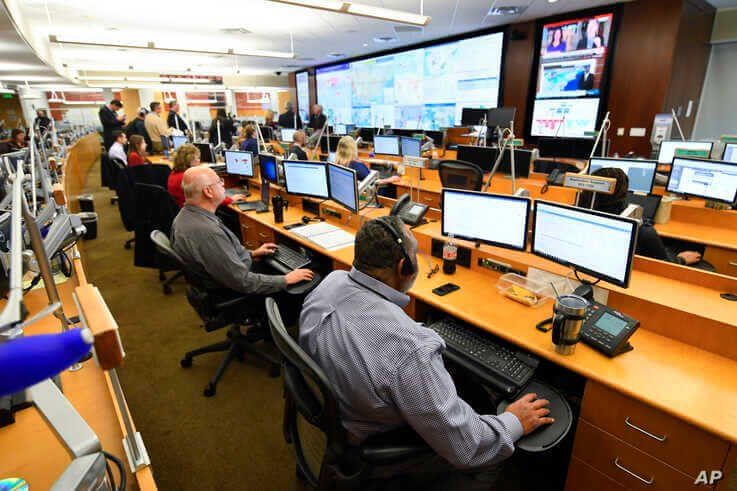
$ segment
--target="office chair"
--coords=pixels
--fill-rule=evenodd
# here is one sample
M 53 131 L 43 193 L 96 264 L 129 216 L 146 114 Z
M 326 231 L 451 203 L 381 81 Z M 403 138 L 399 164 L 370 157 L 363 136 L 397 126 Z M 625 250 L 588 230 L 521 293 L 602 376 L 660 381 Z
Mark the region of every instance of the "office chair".
M 118 200 L 118 207 L 122 222 L 127 232 L 133 232 L 135 228 L 135 210 L 134 185 L 124 164 L 116 159 L 110 159 L 115 169 L 116 189 Z M 135 241 L 135 237 L 127 240 L 124 245 L 125 249 L 130 249 L 132 245 Z
M 172 294 L 171 284 L 184 275 L 181 266 L 178 262 L 173 262 L 165 255 L 160 252 L 151 238 L 152 230 L 158 230 L 162 232 L 168 237 L 174 219 L 179 212 L 179 208 L 167 189 L 157 185 L 141 183 L 135 183 L 137 201 L 139 209 L 143 208 L 145 217 L 137 216 L 136 233 L 136 243 L 135 266 L 149 267 L 151 260 L 154 266 L 159 269 L 159 281 L 161 281 L 164 294 Z M 165 272 L 175 271 L 174 275 L 167 278 Z
M 483 183 L 483 170 L 477 165 L 469 162 L 457 160 L 442 160 L 438 166 L 439 175 L 443 188 L 449 188 L 476 191 L 480 191 Z
M 433 450 L 415 434 L 404 430 L 383 434 L 377 438 L 372 437 L 359 446 L 350 445 L 347 440 L 347 433 L 340 420 L 338 401 L 324 372 L 299 346 L 286 330 L 274 298 L 268 297 L 266 301 L 266 312 L 272 337 L 282 356 L 285 392 L 285 410 L 283 428 L 286 441 L 294 446 L 298 474 L 312 487 L 322 490 L 333 489 L 361 489 L 363 483 L 370 481 L 372 473 L 378 467 L 400 463 L 409 458 L 433 454 Z M 324 446 L 319 464 L 310 453 L 310 443 L 304 436 L 309 436 L 310 430 L 317 430 L 324 435 Z
M 256 343 L 267 339 L 266 318 L 262 302 L 264 297 L 255 295 L 245 295 L 220 287 L 214 287 L 212 281 L 194 273 L 187 268 L 186 264 L 173 248 L 167 236 L 159 230 L 153 230 L 150 237 L 159 251 L 181 267 L 188 284 L 187 300 L 202 320 L 205 331 L 210 332 L 229 326 L 226 340 L 187 352 L 179 363 L 184 369 L 192 366 L 193 358 L 208 353 L 227 351 L 226 357 L 219 366 L 215 374 L 203 391 L 205 397 L 215 396 L 218 383 L 234 358 L 243 359 L 246 352 L 267 362 L 270 367 L 269 375 L 276 378 L 279 374 L 279 359 L 254 348 Z M 240 327 L 248 328 L 244 333 Z

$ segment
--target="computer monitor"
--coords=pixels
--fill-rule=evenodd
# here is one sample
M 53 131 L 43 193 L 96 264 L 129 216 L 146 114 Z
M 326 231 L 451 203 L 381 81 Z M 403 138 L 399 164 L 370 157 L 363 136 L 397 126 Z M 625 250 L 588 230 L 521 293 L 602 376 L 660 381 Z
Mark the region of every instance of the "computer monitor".
M 395 136 L 376 135 L 374 138 L 374 153 L 379 154 L 395 156 L 400 156 L 399 137 Z
M 528 178 L 532 161 L 532 150 L 520 149 L 515 149 L 514 161 L 515 167 L 515 178 Z M 511 148 L 508 147 L 502 158 L 497 172 L 507 175 L 511 175 Z M 498 154 L 494 156 L 497 158 Z
M 199 149 L 200 153 L 200 158 L 201 162 L 206 163 L 215 163 L 216 161 L 213 151 L 211 143 L 195 143 L 194 145 Z
M 737 163 L 713 160 L 675 157 L 673 163 L 666 187 L 668 192 L 695 196 L 727 203 L 734 203 L 737 198 Z
M 188 137 L 186 136 L 172 136 L 172 145 L 174 150 L 176 150 L 182 145 L 186 143 L 188 143 Z
M 227 174 L 236 175 L 244 177 L 254 177 L 253 160 L 253 154 L 249 151 L 235 151 L 228 150 L 224 151 Z
M 326 154 L 324 153 L 336 152 L 337 148 L 339 142 L 342 137 L 340 136 L 323 134 L 321 139 L 320 144 L 321 153 Z
M 498 127 L 503 128 L 509 128 L 511 123 L 515 119 L 516 111 L 516 107 L 501 107 L 488 110 L 487 121 L 487 127 L 492 128 Z
M 274 139 L 273 128 L 269 126 L 266 126 L 262 125 L 259 127 L 262 136 L 265 141 L 273 140 Z
M 497 246 L 519 250 L 525 250 L 527 242 L 527 233 L 531 202 L 529 198 L 462 190 L 450 189 L 445 188 L 442 192 L 442 234 L 474 241 L 478 241 Z
M 660 164 L 671 164 L 675 156 L 677 150 L 703 152 L 707 152 L 703 155 L 681 155 L 684 157 L 688 157 L 709 158 L 714 143 L 710 141 L 692 141 L 670 140 L 665 140 L 660 145 L 658 159 L 657 159 Z
M 276 157 L 274 155 L 266 154 L 259 154 L 259 164 L 260 174 L 262 181 L 267 181 L 274 184 L 279 184 L 279 177 Z
M 578 208 L 572 206 L 538 200 L 535 204 L 532 244 L 532 252 L 535 254 L 625 288 L 628 287 L 637 237 L 638 226 L 636 220 L 606 213 Z
M 359 197 L 356 171 L 352 169 L 334 164 L 328 164 L 328 172 L 329 194 L 330 199 L 338 203 L 346 208 L 353 213 L 357 213 L 359 204 Z
M 467 108 L 463 107 L 461 115 L 461 126 L 479 126 L 483 124 L 485 117 L 488 113 L 488 109 L 484 108 Z
M 595 140 L 590 138 L 547 137 L 540 137 L 538 140 L 538 145 L 540 156 L 544 158 L 554 158 L 559 157 L 588 159 L 591 154 Z
M 336 124 L 333 129 L 333 132 L 337 135 L 346 135 L 347 133 L 346 125 L 344 124 Z
M 327 162 L 330 163 L 335 163 L 336 153 L 337 152 L 330 152 L 328 153 Z
M 373 141 L 376 130 L 373 128 L 359 128 L 359 136 L 362 140 L 364 142 L 368 143 L 372 143 Z
M 457 154 L 457 160 L 473 163 L 479 166 L 485 173 L 491 171 L 498 155 L 498 149 L 493 147 L 483 147 L 467 145 L 458 145 Z
M 722 157 L 722 160 L 726 161 L 731 162 L 737 163 L 737 144 L 733 143 L 727 143 L 725 145 Z
M 294 134 L 297 130 L 295 129 L 283 128 L 279 131 L 281 132 L 281 141 L 289 143 L 292 143 L 294 140 Z
M 603 168 L 618 168 L 622 170 L 627 174 L 629 181 L 628 191 L 643 193 L 647 194 L 652 193 L 658 161 L 652 160 L 628 159 L 603 158 L 590 158 L 589 174 L 593 174 L 597 170 Z
M 401 151 L 403 156 L 416 157 L 420 158 L 421 154 L 421 141 L 415 138 L 409 137 L 401 137 Z
M 329 199 L 329 192 L 327 172 L 327 164 L 323 162 L 310 161 L 284 160 L 282 163 L 284 171 L 285 182 L 287 193 L 292 194 L 325 199 Z

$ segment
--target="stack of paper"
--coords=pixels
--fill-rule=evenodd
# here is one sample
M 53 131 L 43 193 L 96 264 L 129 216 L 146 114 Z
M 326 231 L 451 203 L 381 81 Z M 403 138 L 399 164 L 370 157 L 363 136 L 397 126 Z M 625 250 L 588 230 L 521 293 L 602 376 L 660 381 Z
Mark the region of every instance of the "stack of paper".
M 324 222 L 312 224 L 292 229 L 292 232 L 314 243 L 323 248 L 331 251 L 336 250 L 353 245 L 355 239 L 354 235 L 339 228 Z

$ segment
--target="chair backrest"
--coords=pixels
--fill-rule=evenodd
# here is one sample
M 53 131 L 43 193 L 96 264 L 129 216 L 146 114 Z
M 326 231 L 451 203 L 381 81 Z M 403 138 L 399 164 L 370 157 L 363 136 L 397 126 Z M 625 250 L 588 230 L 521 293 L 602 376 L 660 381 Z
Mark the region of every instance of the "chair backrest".
M 311 424 L 323 431 L 327 438 L 328 451 L 335 456 L 340 456 L 344 454 L 347 447 L 346 433 L 341 423 L 338 403 L 335 395 L 325 374 L 321 369 L 288 333 L 283 323 L 277 304 L 270 296 L 265 302 L 266 311 L 272 337 L 283 358 L 284 377 L 286 390 L 301 415 Z M 318 388 L 319 394 L 312 387 L 308 380 Z
M 153 230 L 150 235 L 151 240 L 158 251 L 183 269 L 184 267 L 184 263 L 181 257 L 174 250 L 167 235 L 163 232 L 159 230 Z
M 456 160 L 444 160 L 439 163 L 438 169 L 441 182 L 444 188 L 449 188 L 476 191 L 480 191 L 483 183 L 483 171 L 478 165 L 468 162 Z
M 118 197 L 118 205 L 121 219 L 127 231 L 133 231 L 135 224 L 134 220 L 135 216 L 134 186 L 126 167 L 117 169 L 115 180 L 115 187 Z M 113 159 L 112 164 L 117 167 Z

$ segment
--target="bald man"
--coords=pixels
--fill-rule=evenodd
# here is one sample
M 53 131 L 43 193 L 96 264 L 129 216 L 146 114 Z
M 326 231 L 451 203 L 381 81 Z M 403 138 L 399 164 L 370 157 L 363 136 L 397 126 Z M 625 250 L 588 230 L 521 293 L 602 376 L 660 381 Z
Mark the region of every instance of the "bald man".
M 275 253 L 276 245 L 272 243 L 267 243 L 253 251 L 246 250 L 235 235 L 229 230 L 215 214 L 217 208 L 226 197 L 223 180 L 211 169 L 205 166 L 197 166 L 189 169 L 185 172 L 182 183 L 186 203 L 173 222 L 171 234 L 172 246 L 192 272 L 214 283 L 211 288 L 224 287 L 244 294 L 267 295 L 284 290 L 287 286 L 312 279 L 314 275 L 312 271 L 304 269 L 297 269 L 285 275 L 270 275 L 253 272 L 254 259 Z
M 297 160 L 308 160 L 308 156 L 305 150 L 306 140 L 306 134 L 301 130 L 294 132 L 293 139 L 293 143 L 290 147 L 289 155 L 296 155 Z

